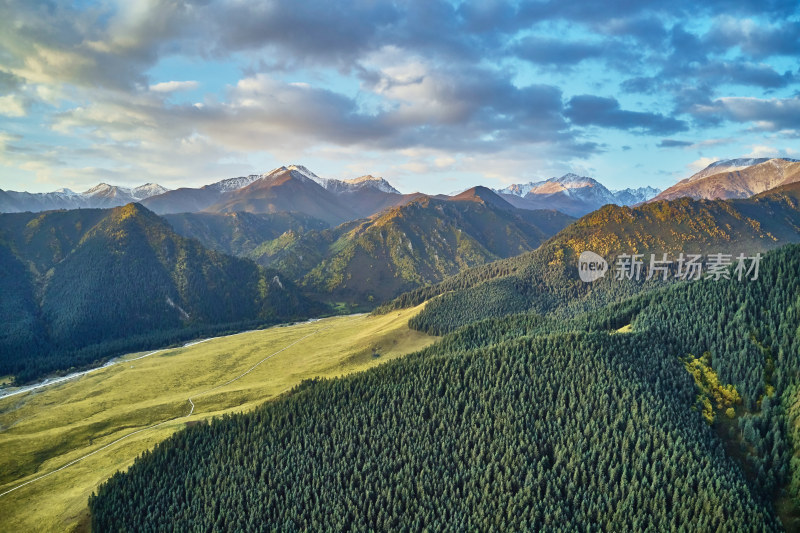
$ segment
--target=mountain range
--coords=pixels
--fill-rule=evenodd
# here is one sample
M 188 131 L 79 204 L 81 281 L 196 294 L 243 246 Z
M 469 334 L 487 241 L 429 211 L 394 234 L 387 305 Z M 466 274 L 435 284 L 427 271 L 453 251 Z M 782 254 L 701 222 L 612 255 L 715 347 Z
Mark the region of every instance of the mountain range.
M 651 253 L 660 259 L 665 252 L 673 262 L 680 253 L 715 254 L 753 254 L 800 241 L 800 183 L 792 183 L 746 199 L 716 200 L 693 200 L 685 197 L 669 201 L 657 201 L 634 207 L 608 205 L 574 222 L 534 251 L 466 270 L 435 285 L 421 288 L 401 296 L 386 307 L 403 307 L 431 300 L 416 320 L 422 330 L 438 334 L 452 330 L 473 320 L 527 311 L 569 313 L 594 309 L 634 294 L 661 282 L 654 280 L 637 282 L 617 281 L 611 273 L 595 283 L 584 283 L 578 279 L 578 256 L 584 251 L 592 251 L 604 257 L 612 268 L 616 254 L 643 254 L 648 261 Z
M 31 353 L 37 368 L 52 369 L 65 357 L 84 365 L 130 344 L 126 339 L 160 339 L 167 334 L 179 337 L 199 328 L 218 327 L 223 322 L 270 321 L 338 306 L 348 309 L 370 308 L 408 290 L 401 303 L 455 291 L 466 299 L 447 308 L 493 314 L 529 309 L 558 309 L 567 301 L 578 308 L 594 295 L 604 302 L 619 296 L 602 283 L 589 287 L 577 281 L 573 266 L 580 251 L 591 250 L 597 253 L 753 252 L 800 240 L 800 184 L 789 184 L 746 199 L 653 201 L 633 207 L 608 204 L 578 220 L 555 210 L 520 209 L 509 200 L 525 201 L 532 193 L 580 200 L 595 199 L 611 193 L 576 175 L 548 181 L 528 189 L 523 196 L 476 187 L 454 196 L 402 195 L 379 178 L 366 177 L 349 181 L 322 180 L 302 166 L 282 167 L 266 174 L 223 182 L 198 190 L 215 200 L 201 212 L 158 215 L 143 205 L 179 191 L 172 191 L 117 208 L 0 214 L 0 266 L 4 275 L 0 342 L 6 354 Z M 760 161 L 731 172 L 759 176 L 760 169 L 783 169 L 784 176 L 793 176 L 794 161 Z M 420 320 L 433 315 L 455 295 L 449 295 L 440 302 L 431 302 Z M 112 199 L 134 193 L 108 187 L 94 192 Z M 712 172 L 693 181 L 716 180 L 719 173 Z
M 302 165 L 288 165 L 265 173 L 227 179 L 198 188 L 183 188 L 168 190 L 156 184 L 148 184 L 131 189 L 103 183 L 80 194 L 64 189 L 49 193 L 31 193 L 0 190 L 0 212 L 13 212 L 121 206 L 131 202 L 139 202 L 158 214 L 194 212 L 228 213 L 237 212 L 263 213 L 296 212 L 320 219 L 332 226 L 370 216 L 392 207 L 403 205 L 423 193 L 402 194 L 383 178 L 367 175 L 348 180 L 321 178 Z M 648 186 L 612 191 L 593 178 L 571 173 L 541 181 L 515 184 L 494 191 L 509 204 L 520 209 L 554 209 L 571 216 L 580 217 L 605 205 L 632 206 L 651 201 L 683 197 L 712 199 L 745 198 L 800 179 L 800 162 L 790 159 L 741 158 L 718 161 L 664 191 Z
M 573 221 L 571 217 L 552 210 L 524 210 L 515 208 L 488 188 L 476 187 L 454 197 L 435 197 L 421 195 L 374 215 L 328 228 L 322 220 L 282 213 L 265 215 L 244 212 L 216 214 L 207 213 L 164 215 L 178 233 L 200 240 L 207 247 L 251 258 L 258 263 L 284 272 L 312 294 L 328 301 L 346 302 L 351 305 L 367 305 L 389 299 L 404 291 L 429 283 L 437 282 L 466 268 L 532 250 Z M 281 173 L 277 178 L 315 188 L 296 176 Z M 264 181 L 265 187 L 275 189 L 272 181 Z
M 572 216 L 582 216 L 607 204 L 632 205 L 644 202 L 656 196 L 661 191 L 651 187 L 631 188 L 615 191 L 610 190 L 592 178 L 569 173 L 559 178 L 554 177 L 544 181 L 515 184 L 495 191 L 514 206 L 524 209 L 555 209 Z
M 21 212 L 29 211 L 38 212 L 59 209 L 79 209 L 116 207 L 143 200 L 166 193 L 169 190 L 155 183 L 149 183 L 133 188 L 128 188 L 101 183 L 82 193 L 76 193 L 66 187 L 50 193 L 32 193 L 0 190 L 0 212 L 4 213 Z

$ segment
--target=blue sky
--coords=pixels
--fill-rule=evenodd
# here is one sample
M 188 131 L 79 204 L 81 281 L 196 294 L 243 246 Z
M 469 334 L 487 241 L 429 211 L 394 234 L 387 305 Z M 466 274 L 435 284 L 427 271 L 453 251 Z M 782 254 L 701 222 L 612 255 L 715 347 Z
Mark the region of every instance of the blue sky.
M 303 164 L 324 177 L 352 178 L 366 173 L 384 177 L 402 191 L 449 192 L 480 184 L 497 187 L 575 172 L 594 177 L 611 188 L 650 186 L 665 188 L 718 159 L 746 156 L 800 157 L 800 10 L 795 1 L 614 1 L 452 2 L 435 0 L 388 2 L 370 0 L 330 1 L 159 0 L 107 2 L 48 2 L 8 0 L 0 4 L 0 189 L 43 192 L 66 186 L 80 192 L 101 181 L 131 186 L 154 181 L 168 187 L 198 186 L 232 176 L 264 172 L 283 164 Z

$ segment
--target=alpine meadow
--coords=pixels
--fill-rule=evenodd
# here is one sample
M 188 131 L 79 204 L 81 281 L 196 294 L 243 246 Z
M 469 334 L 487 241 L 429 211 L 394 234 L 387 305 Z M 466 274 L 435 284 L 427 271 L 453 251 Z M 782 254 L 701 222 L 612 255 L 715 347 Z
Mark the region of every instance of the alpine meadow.
M 0 1 L 0 533 L 109 531 L 318 532 L 325 531 L 800 532 L 800 26 L 800 5 L 786 0 L 591 2 L 584 0 L 377 0 L 373 1 L 121 0 Z

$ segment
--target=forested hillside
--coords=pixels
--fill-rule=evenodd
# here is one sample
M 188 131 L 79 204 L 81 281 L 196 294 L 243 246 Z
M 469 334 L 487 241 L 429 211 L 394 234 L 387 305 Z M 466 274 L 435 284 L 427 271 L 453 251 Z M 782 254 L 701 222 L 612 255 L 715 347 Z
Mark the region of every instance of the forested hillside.
M 183 213 L 162 215 L 177 233 L 185 237 L 197 239 L 207 248 L 225 253 L 242 257 L 251 256 L 253 251 L 266 242 L 275 240 L 285 234 L 301 234 L 314 230 L 322 230 L 328 227 L 328 223 L 300 213 L 278 213 L 256 214 L 244 212 L 222 214 L 208 213 Z
M 578 255 L 584 251 L 592 251 L 605 257 L 612 266 L 616 254 L 645 254 L 645 262 L 653 252 L 659 259 L 664 252 L 674 261 L 680 253 L 711 254 L 715 253 L 750 254 L 800 240 L 800 184 L 791 184 L 746 200 L 691 200 L 687 198 L 653 203 L 634 208 L 609 205 L 580 219 L 533 252 L 464 271 L 436 285 L 424 287 L 404 294 L 383 308 L 385 310 L 415 305 L 437 296 L 415 320 L 415 327 L 427 332 L 441 334 L 475 320 L 529 310 L 540 312 L 560 312 L 567 315 L 596 308 L 659 285 L 659 280 L 642 281 L 614 280 L 613 271 L 599 281 L 584 283 L 578 277 Z
M 180 234 L 199 239 L 205 246 L 252 259 L 259 264 L 282 271 L 309 293 L 329 302 L 368 308 L 421 285 L 440 281 L 467 268 L 530 251 L 572 222 L 572 218 L 555 211 L 515 209 L 488 188 L 476 187 L 454 197 L 435 198 L 422 195 L 406 203 L 365 219 L 347 222 L 331 228 L 319 220 L 297 213 L 254 214 L 245 212 L 221 214 L 181 214 L 164 216 Z
M 496 194 L 487 190 L 485 196 L 479 191 L 446 200 L 422 197 L 351 227 L 330 245 L 319 264 L 301 279 L 301 284 L 315 293 L 354 303 L 381 302 L 418 286 L 437 281 L 473 266 L 516 255 L 536 248 L 549 237 L 572 221 L 571 217 L 552 211 L 529 212 L 515 209 L 501 200 Z
M 89 501 L 96 530 L 216 529 L 221 530 L 493 530 L 582 530 L 590 523 L 600 530 L 774 531 L 797 528 L 798 464 L 793 462 L 795 399 L 800 371 L 800 246 L 788 246 L 767 255 L 757 280 L 688 281 L 635 297 L 568 321 L 531 314 L 485 320 L 462 328 L 426 350 L 361 375 L 333 381 L 308 382 L 288 396 L 251 413 L 188 428 L 140 458 L 127 473 L 114 475 Z
M 158 346 L 203 333 L 307 315 L 320 309 L 301 295 L 289 279 L 281 279 L 277 272 L 265 270 L 252 262 L 205 249 L 197 241 L 180 237 L 159 217 L 136 203 L 109 210 L 78 210 L 59 212 L 9 214 L 0 216 L 0 265 L 3 294 L 0 321 L 0 375 L 14 374 L 22 382 L 47 372 L 92 364 L 120 351 Z

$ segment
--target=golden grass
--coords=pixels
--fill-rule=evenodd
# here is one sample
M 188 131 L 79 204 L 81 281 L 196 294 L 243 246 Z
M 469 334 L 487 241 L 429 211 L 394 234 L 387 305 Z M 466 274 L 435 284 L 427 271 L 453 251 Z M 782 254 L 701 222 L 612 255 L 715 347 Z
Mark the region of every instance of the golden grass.
M 166 420 L 172 421 L 136 434 L 61 471 L 0 497 L 0 528 L 4 531 L 60 531 L 82 529 L 88 524 L 87 499 L 97 486 L 118 470 L 126 469 L 137 456 L 191 422 L 230 412 L 247 411 L 288 390 L 307 377 L 333 377 L 364 370 L 430 345 L 436 338 L 408 329 L 407 320 L 420 311 L 420 307 L 378 316 L 333 317 L 313 322 L 244 333 L 203 342 L 192 346 L 167 350 L 146 358 L 115 365 L 65 383 L 0 400 L 0 493 L 54 470 L 129 433 Z M 241 379 L 209 392 L 204 392 L 237 377 L 268 356 L 295 342 L 292 346 L 271 357 Z M 188 398 L 192 397 L 196 409 L 190 417 L 185 416 L 191 409 Z M 128 360 L 143 354 L 130 354 Z

